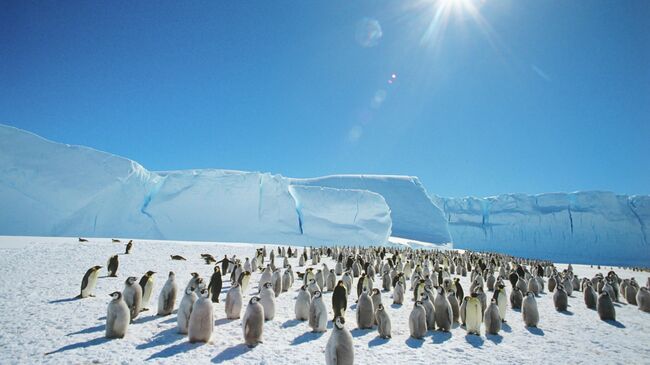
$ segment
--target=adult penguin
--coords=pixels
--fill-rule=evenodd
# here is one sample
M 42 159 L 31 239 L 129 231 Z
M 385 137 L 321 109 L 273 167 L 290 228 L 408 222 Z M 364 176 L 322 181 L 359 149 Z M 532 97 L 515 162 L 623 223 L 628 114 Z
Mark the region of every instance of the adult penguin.
M 252 297 L 250 300 L 243 318 L 242 323 L 243 332 L 245 343 L 249 348 L 255 347 L 262 342 L 263 329 L 265 318 L 264 309 L 260 302 L 260 297 Z
M 482 320 L 481 305 L 480 301 L 477 297 L 477 293 L 472 293 L 471 297 L 468 297 L 466 301 L 465 312 L 465 323 L 467 332 L 471 334 L 475 334 L 480 336 L 480 328 Z
M 343 281 L 339 280 L 334 290 L 332 297 L 332 306 L 334 314 L 334 317 L 345 317 L 345 312 L 347 308 L 347 290 Z
M 215 263 L 216 265 L 221 264 L 221 274 L 224 275 L 229 272 L 228 271 L 229 264 L 234 264 L 234 262 L 230 261 L 227 256 L 228 255 L 224 255 L 224 258 L 221 260 Z
M 164 316 L 172 314 L 174 307 L 176 299 L 178 289 L 175 280 L 175 276 L 174 272 L 170 271 L 167 280 L 162 289 L 159 296 L 158 305 L 158 309 L 157 314 L 160 316 Z
M 345 319 L 342 317 L 336 317 L 334 320 L 334 327 L 331 335 L 326 345 L 325 354 L 326 365 L 349 365 L 354 364 L 354 349 L 352 337 L 349 331 L 344 327 Z
M 464 297 L 464 291 L 459 278 L 454 278 L 453 281 L 453 283 L 455 287 L 455 294 L 458 300 L 461 301 Z
M 209 282 L 208 289 L 211 299 L 212 303 L 219 303 L 219 298 L 222 288 L 222 275 L 221 270 L 218 265 L 214 265 L 214 270 Z
M 147 311 L 148 309 L 147 307 L 149 303 L 153 289 L 154 284 L 154 280 L 153 275 L 156 273 L 153 271 L 149 271 L 143 275 L 140 280 L 139 284 L 142 289 L 142 311 Z
M 99 269 L 103 266 L 94 266 L 87 270 L 83 277 L 81 285 L 81 289 L 80 294 L 76 297 L 79 298 L 94 297 L 93 293 L 96 285 L 99 273 Z
M 133 243 L 131 239 L 126 245 L 125 254 L 130 254 L 131 250 L 133 246 Z
M 118 255 L 114 255 L 109 258 L 107 266 L 108 274 L 109 277 L 117 277 L 116 273 L 118 269 L 119 265 L 119 262 Z
M 505 319 L 508 299 L 506 294 L 505 285 L 502 283 L 497 285 L 492 299 L 496 300 L 499 312 L 499 315 L 502 321 L 505 322 Z

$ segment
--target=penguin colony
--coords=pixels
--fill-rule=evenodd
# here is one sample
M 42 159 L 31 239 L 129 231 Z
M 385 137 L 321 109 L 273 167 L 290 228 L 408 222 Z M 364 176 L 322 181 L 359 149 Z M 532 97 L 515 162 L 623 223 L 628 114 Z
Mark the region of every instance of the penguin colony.
M 186 334 L 189 342 L 210 342 L 214 328 L 215 318 L 241 319 L 243 342 L 251 348 L 263 343 L 264 322 L 275 320 L 275 298 L 290 291 L 293 296 L 295 320 L 306 322 L 314 333 L 331 332 L 324 352 L 326 364 L 354 364 L 354 348 L 353 339 L 347 327 L 376 330 L 379 337 L 387 340 L 391 338 L 391 305 L 411 306 L 407 327 L 412 338 L 421 339 L 432 330 L 448 332 L 459 325 L 472 335 L 498 334 L 509 313 L 508 307 L 520 310 L 509 315 L 521 315 L 526 326 L 535 327 L 541 324 L 536 299 L 547 290 L 551 294 L 556 311 L 567 311 L 568 305 L 577 305 L 581 295 L 586 307 L 594 310 L 601 320 L 617 320 L 615 303 L 624 301 L 650 313 L 650 279 L 643 287 L 633 278 L 620 278 L 614 270 L 588 278 L 575 276 L 571 265 L 559 272 L 551 262 L 523 259 L 500 254 L 379 247 L 330 247 L 297 249 L 280 247 L 268 250 L 264 247 L 255 250 L 252 260 L 225 256 L 219 262 L 210 254 L 200 255 L 207 265 L 214 265 L 213 273 L 207 281 L 194 271 L 180 292 L 175 273 L 171 271 L 158 295 L 156 315 L 171 316 L 176 308 L 177 333 Z M 125 279 L 123 290 L 110 293 L 106 319 L 106 338 L 122 338 L 142 311 L 148 310 L 153 294 L 155 271 L 147 271 L 141 278 L 129 277 Z M 102 266 L 92 266 L 83 276 L 79 298 L 94 297 L 94 291 Z M 224 279 L 231 284 L 225 295 L 225 313 L 215 313 L 212 303 L 219 303 Z M 256 294 L 244 300 L 252 272 L 261 272 Z M 119 255 L 112 255 L 107 265 L 108 277 L 118 276 Z M 353 309 L 351 303 L 356 303 L 355 313 L 356 323 L 345 323 L 345 312 Z M 288 257 L 298 258 L 299 271 L 293 272 Z M 320 259 L 325 256 L 335 261 L 335 268 L 331 269 Z M 459 276 L 470 277 L 470 287 L 462 288 Z M 331 301 L 326 302 L 322 295 L 326 292 L 333 292 Z M 127 244 L 125 254 L 130 254 L 134 246 L 132 240 Z M 170 260 L 187 260 L 179 255 L 172 255 Z

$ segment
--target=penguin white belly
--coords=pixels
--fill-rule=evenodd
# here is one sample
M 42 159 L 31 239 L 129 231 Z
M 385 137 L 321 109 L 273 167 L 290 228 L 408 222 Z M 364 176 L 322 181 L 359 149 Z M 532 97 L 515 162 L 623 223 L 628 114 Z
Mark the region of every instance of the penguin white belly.
M 82 289 L 81 294 L 82 298 L 85 298 L 91 296 L 94 291 L 98 278 L 99 272 L 97 269 L 96 271 L 95 271 L 89 275 L 87 285 Z
M 153 289 L 153 283 L 154 285 L 153 279 L 150 279 L 145 286 L 143 293 L 143 300 L 142 305 L 144 309 L 148 306 L 151 296 Z
M 467 332 L 476 334 L 480 336 L 480 328 L 482 320 L 481 307 L 479 300 L 472 300 L 467 303 L 466 310 L 466 326 Z
M 502 292 L 501 290 L 497 298 L 497 306 L 498 304 L 500 318 L 505 322 L 505 318 L 507 305 L 507 301 L 505 291 L 503 290 Z

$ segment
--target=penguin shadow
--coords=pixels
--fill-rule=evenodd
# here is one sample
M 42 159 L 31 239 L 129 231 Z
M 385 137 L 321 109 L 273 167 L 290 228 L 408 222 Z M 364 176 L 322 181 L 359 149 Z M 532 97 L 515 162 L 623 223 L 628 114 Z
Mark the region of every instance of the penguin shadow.
M 567 310 L 563 311 L 558 311 L 558 313 L 560 313 L 564 315 L 572 316 L 575 314 L 571 311 Z
M 54 300 L 49 301 L 48 304 L 54 304 L 71 302 L 76 301 L 82 299 L 78 297 L 72 297 L 70 298 L 66 298 Z
M 617 328 L 625 328 L 627 327 L 620 322 L 615 320 L 604 320 L 602 321 Z
M 283 328 L 287 328 L 294 327 L 303 322 L 305 322 L 295 319 L 291 320 L 288 320 L 284 322 L 281 326 Z M 329 328 L 329 324 L 328 322 L 328 326 Z
M 106 325 L 105 324 L 101 324 L 96 326 L 87 328 L 79 331 L 70 333 L 65 336 L 70 336 L 83 334 L 87 334 L 97 332 L 105 331 L 106 327 Z
M 356 304 L 352 304 L 350 307 L 351 310 L 353 310 L 357 308 L 357 304 L 355 303 Z
M 153 354 L 148 358 L 146 359 L 147 361 L 157 359 L 162 359 L 171 357 L 176 355 L 180 353 L 184 353 L 194 349 L 200 346 L 204 345 L 204 343 L 195 343 L 193 344 L 189 342 L 181 342 L 181 343 L 173 345 Z
M 64 346 L 56 350 L 51 352 L 45 353 L 45 355 L 48 355 L 63 352 L 80 348 L 86 348 L 103 344 L 111 340 L 104 337 L 97 338 L 72 344 Z
M 402 304 L 398 304 L 395 303 L 391 304 L 391 308 L 396 309 L 397 309 L 402 307 Z
M 355 337 L 355 338 L 364 336 L 373 331 L 375 331 L 371 328 L 372 329 L 361 329 L 357 328 L 350 331 L 352 336 Z
M 378 336 L 368 342 L 368 346 L 369 348 L 378 346 L 383 345 L 389 342 L 390 340 L 390 338 L 382 338 Z
M 143 317 L 138 316 L 133 322 L 133 324 L 140 324 L 149 322 L 160 318 L 160 317 L 154 314 L 149 316 Z
M 416 339 L 412 337 L 409 337 L 405 342 L 408 347 L 415 349 L 423 347 L 424 341 L 423 339 Z
M 221 363 L 233 360 L 238 357 L 252 350 L 252 349 L 244 344 L 238 344 L 225 349 L 211 360 L 212 363 Z
M 324 335 L 324 332 L 305 332 L 292 340 L 291 345 L 297 345 L 308 342 L 318 339 Z
M 440 344 L 445 342 L 451 339 L 452 336 L 451 332 L 437 331 L 433 331 L 432 334 L 432 339 L 434 344 Z
M 107 319 L 107 317 L 105 316 L 101 316 L 103 317 L 100 317 L 96 320 L 103 321 Z
M 502 322 L 502 324 L 501 326 L 504 332 L 509 333 L 513 332 L 512 331 L 512 329 L 510 325 L 506 322 Z
M 501 343 L 503 339 L 503 336 L 496 334 L 497 335 L 491 334 L 486 334 L 486 338 L 492 342 L 497 345 Z
M 136 349 L 141 350 L 148 349 L 154 347 L 170 344 L 176 341 L 185 337 L 184 335 L 178 333 L 176 326 L 165 330 L 158 333 L 152 338 L 150 342 L 142 344 L 136 346 Z
M 545 335 L 544 331 L 540 328 L 536 327 L 525 327 L 531 334 L 539 336 L 543 336 Z
M 234 319 L 222 318 L 216 320 L 215 323 L 216 326 L 223 325 L 237 320 Z
M 482 337 L 474 334 L 467 334 L 465 337 L 466 342 L 473 346 L 474 348 L 478 348 L 478 349 L 482 348 L 483 345 L 485 341 L 484 341 Z

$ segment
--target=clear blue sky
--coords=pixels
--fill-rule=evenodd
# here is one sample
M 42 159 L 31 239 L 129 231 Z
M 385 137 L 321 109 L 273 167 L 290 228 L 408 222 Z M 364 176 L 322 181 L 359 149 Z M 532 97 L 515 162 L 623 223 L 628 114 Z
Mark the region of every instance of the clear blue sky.
M 140 1 L 32 1 L 0 1 L 0 121 L 60 142 L 84 145 L 132 158 L 151 170 L 218 168 L 274 172 L 297 178 L 339 173 L 409 174 L 419 176 L 429 192 L 445 196 L 488 195 L 510 192 L 531 193 L 596 189 L 632 194 L 650 194 L 650 1 L 522 1 L 518 0 L 366 1 L 212 1 L 208 2 Z

